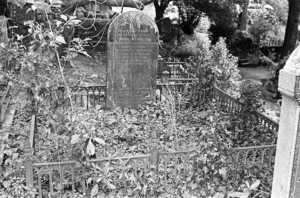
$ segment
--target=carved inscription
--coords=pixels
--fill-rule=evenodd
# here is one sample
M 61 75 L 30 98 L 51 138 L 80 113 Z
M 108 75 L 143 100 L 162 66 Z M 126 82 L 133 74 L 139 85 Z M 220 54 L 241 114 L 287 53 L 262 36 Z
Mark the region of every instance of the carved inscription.
M 155 95 L 156 83 L 156 77 L 158 50 L 158 38 L 157 27 L 150 17 L 140 12 L 126 12 L 115 19 L 110 26 L 108 32 L 108 57 L 107 80 L 107 91 L 108 96 L 107 101 L 109 106 L 116 106 L 136 108 L 137 106 L 153 99 Z M 145 21 L 141 19 L 147 19 Z

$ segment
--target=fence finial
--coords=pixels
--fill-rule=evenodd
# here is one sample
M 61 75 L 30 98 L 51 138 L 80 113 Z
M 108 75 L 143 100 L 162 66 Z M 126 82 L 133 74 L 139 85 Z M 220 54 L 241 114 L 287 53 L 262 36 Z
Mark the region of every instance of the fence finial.
M 149 164 L 151 169 L 155 169 L 156 172 L 158 172 L 158 166 L 159 156 L 159 152 L 157 148 L 158 147 L 154 147 L 151 151 L 151 155 L 149 159 Z

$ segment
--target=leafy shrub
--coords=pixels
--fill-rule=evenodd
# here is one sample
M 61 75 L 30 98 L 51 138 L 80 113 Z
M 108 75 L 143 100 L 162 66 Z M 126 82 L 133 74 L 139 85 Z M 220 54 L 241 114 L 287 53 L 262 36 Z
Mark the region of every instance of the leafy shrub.
M 192 47 L 196 51 L 196 55 L 190 58 L 188 62 L 189 69 L 192 73 L 196 73 L 199 80 L 199 85 L 200 89 L 211 89 L 215 85 L 216 85 L 230 94 L 237 96 L 239 92 L 240 83 L 241 83 L 239 71 L 237 68 L 237 58 L 231 55 L 228 50 L 226 46 L 225 39 L 221 38 L 215 45 L 211 46 L 210 43 L 206 40 L 201 39 L 201 37 L 197 37 L 194 42 L 195 43 Z
M 251 12 L 250 11 L 250 16 L 251 24 L 249 27 L 249 33 L 253 35 L 256 40 L 256 41 L 258 44 L 268 42 L 266 41 L 271 38 L 268 37 L 268 32 L 271 31 L 272 31 L 276 33 L 279 28 L 279 23 L 277 17 L 272 12 L 267 10 L 263 8 L 259 9 L 256 9 Z
M 262 91 L 260 87 L 256 85 L 249 85 L 242 88 L 241 95 L 238 99 L 238 101 L 241 105 L 241 110 L 238 112 L 231 113 L 229 119 L 231 124 L 228 130 L 232 132 L 230 139 L 232 140 L 235 147 L 254 146 L 267 145 L 276 144 L 276 135 L 273 130 L 265 129 L 262 124 L 259 124 L 259 119 L 257 111 L 263 111 L 262 104 L 260 100 Z

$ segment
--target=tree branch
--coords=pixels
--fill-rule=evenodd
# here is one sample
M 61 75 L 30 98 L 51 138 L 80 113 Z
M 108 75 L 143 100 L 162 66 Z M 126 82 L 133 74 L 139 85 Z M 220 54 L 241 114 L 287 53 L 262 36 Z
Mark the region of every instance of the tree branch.
M 115 6 L 120 7 L 123 5 L 124 7 L 128 7 L 137 8 L 139 9 L 155 1 L 153 0 L 96 0 L 97 3 L 100 4 L 111 6 Z M 80 6 L 84 6 L 84 5 L 89 3 L 89 1 L 87 0 L 63 0 L 63 1 L 65 5 L 64 7 L 68 9 L 66 10 L 69 12 L 74 11 L 76 7 Z

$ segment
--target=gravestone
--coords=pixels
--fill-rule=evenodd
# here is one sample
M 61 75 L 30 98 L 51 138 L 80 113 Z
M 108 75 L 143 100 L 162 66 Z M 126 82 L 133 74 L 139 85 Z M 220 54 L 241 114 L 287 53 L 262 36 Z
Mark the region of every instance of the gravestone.
M 156 81 L 157 74 L 158 42 L 158 30 L 154 20 L 147 15 L 139 11 L 130 11 L 120 15 L 113 20 L 108 30 L 108 46 L 107 87 L 107 107 L 137 108 L 139 104 L 144 104 L 155 99 Z
M 279 82 L 279 90 L 282 94 L 282 101 L 278 137 L 276 151 L 274 174 L 271 198 L 300 198 L 300 45 L 291 55 L 286 63 L 285 67 L 280 71 Z

